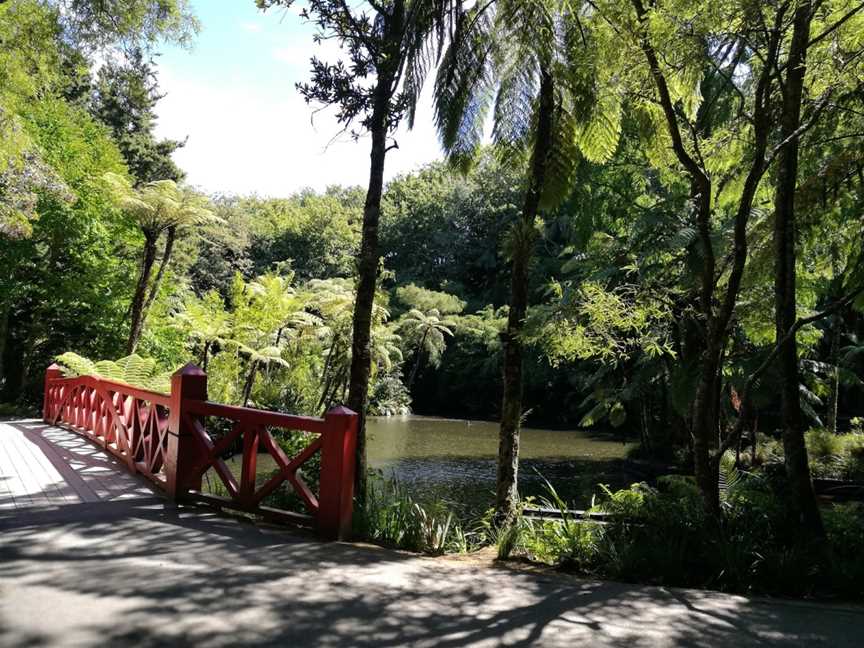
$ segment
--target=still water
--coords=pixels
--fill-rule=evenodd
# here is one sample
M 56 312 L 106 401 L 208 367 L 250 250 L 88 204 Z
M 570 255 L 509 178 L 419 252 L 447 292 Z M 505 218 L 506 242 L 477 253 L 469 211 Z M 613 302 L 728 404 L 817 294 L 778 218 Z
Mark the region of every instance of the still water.
M 387 478 L 394 478 L 418 500 L 444 499 L 451 508 L 466 516 L 476 516 L 494 503 L 498 433 L 498 423 L 413 416 L 400 417 L 374 417 L 367 420 L 369 467 L 380 472 Z M 519 485 L 521 497 L 546 495 L 544 479 L 550 482 L 562 498 L 574 507 L 581 508 L 588 506 L 599 482 L 618 489 L 642 478 L 624 458 L 632 445 L 608 433 L 571 430 L 566 431 L 523 428 L 521 436 Z M 257 463 L 258 480 L 263 483 L 277 467 L 270 455 L 261 454 Z M 237 454 L 226 462 L 233 471 L 239 476 L 241 458 Z
M 369 466 L 395 478 L 414 493 L 441 496 L 459 507 L 474 511 L 490 506 L 494 496 L 498 434 L 498 423 L 409 416 L 372 418 L 367 421 Z M 522 496 L 545 494 L 544 479 L 549 480 L 560 494 L 574 506 L 587 506 L 599 482 L 618 488 L 635 479 L 625 467 L 624 459 L 631 445 L 609 434 L 573 430 L 565 431 L 524 428 L 521 436 L 520 491 Z

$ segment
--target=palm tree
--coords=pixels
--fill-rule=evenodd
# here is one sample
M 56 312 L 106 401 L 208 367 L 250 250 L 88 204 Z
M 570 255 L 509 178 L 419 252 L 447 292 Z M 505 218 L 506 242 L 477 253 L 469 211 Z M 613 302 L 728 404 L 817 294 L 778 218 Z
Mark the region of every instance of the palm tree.
M 244 407 L 248 406 L 257 373 L 261 369 L 268 369 L 275 366 L 282 367 L 288 367 L 289 363 L 283 359 L 282 354 L 283 349 L 279 346 L 273 345 L 258 348 L 244 344 L 237 343 L 237 350 L 239 354 L 247 358 L 247 372 L 242 394 L 242 403 Z
M 409 378 L 407 386 L 410 391 L 415 380 L 418 369 L 423 359 L 424 355 L 432 366 L 438 366 L 441 357 L 446 347 L 446 336 L 453 337 L 454 320 L 442 319 L 440 312 L 436 309 L 432 309 L 425 313 L 417 309 L 412 309 L 400 319 L 399 328 L 404 331 L 406 342 L 413 348 L 414 362 Z
M 434 66 L 436 56 L 449 34 L 453 18 L 461 12 L 462 3 L 445 0 L 384 0 L 352 5 L 344 0 L 309 0 L 302 13 L 319 27 L 319 37 L 340 42 L 346 59 L 331 65 L 313 58 L 312 82 L 298 86 L 307 101 L 337 106 L 337 120 L 347 129 L 359 126 L 370 135 L 369 175 L 363 212 L 361 244 L 357 259 L 358 278 L 352 325 L 348 406 L 360 414 L 357 439 L 357 477 L 358 497 L 362 502 L 366 468 L 365 417 L 372 367 L 371 346 L 380 255 L 378 236 L 386 155 L 396 146 L 392 138 L 403 119 L 413 124 L 415 109 L 427 71 Z M 293 4 L 293 0 L 257 0 L 259 8 Z
M 588 12 L 582 12 L 577 3 L 554 0 L 499 0 L 468 12 L 460 20 L 437 74 L 435 93 L 436 122 L 443 147 L 451 161 L 466 170 L 479 151 L 489 107 L 493 108 L 492 138 L 495 149 L 512 163 L 522 163 L 526 169 L 526 190 L 520 218 L 512 226 L 505 240 L 511 261 L 511 293 L 507 326 L 502 336 L 504 347 L 504 369 L 496 500 L 496 522 L 506 525 L 516 514 L 519 437 L 522 414 L 522 343 L 520 338 L 528 305 L 530 267 L 540 211 L 558 204 L 567 194 L 581 155 L 600 162 L 614 154 L 620 132 L 620 98 L 603 81 L 611 77 L 593 54 Z
M 139 273 L 133 298 L 129 308 L 130 330 L 127 342 L 127 354 L 133 354 L 140 339 L 149 309 L 158 293 L 166 268 L 170 261 L 176 237 L 182 230 L 216 220 L 215 216 L 208 206 L 208 200 L 188 187 L 177 185 L 173 180 L 163 180 L 147 183 L 135 190 L 125 177 L 109 172 L 103 178 L 112 190 L 118 206 L 136 221 L 144 237 L 144 246 Z M 166 236 L 162 258 L 152 283 L 151 276 L 156 260 L 158 242 L 164 232 Z

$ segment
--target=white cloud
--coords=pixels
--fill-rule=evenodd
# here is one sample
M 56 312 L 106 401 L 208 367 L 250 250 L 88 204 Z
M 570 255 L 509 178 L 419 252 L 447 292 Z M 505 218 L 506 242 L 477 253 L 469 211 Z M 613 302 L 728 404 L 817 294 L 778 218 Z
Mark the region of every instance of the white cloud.
M 241 30 L 252 33 L 258 33 L 262 31 L 262 27 L 260 24 L 252 22 L 245 22 L 241 24 Z
M 187 173 L 189 182 L 209 192 L 286 196 L 304 187 L 321 189 L 331 184 L 364 185 L 368 182 L 369 140 L 365 137 L 356 142 L 344 135 L 331 140 L 341 131 L 331 111 L 319 111 L 311 124 L 312 110 L 289 82 L 278 87 L 254 87 L 240 79 L 225 79 L 226 83 L 214 84 L 177 76 L 163 69 L 160 73 L 160 85 L 166 95 L 159 105 L 158 136 L 182 139 L 188 135 L 188 144 L 174 154 L 175 160 Z M 423 97 L 414 132 L 400 131 L 396 137 L 399 147 L 388 154 L 386 177 L 410 171 L 439 157 L 440 153 L 431 119 L 429 95 Z
M 344 52 L 336 41 L 330 40 L 324 40 L 319 43 L 307 43 L 296 40 L 288 46 L 280 46 L 271 50 L 271 57 L 279 62 L 301 67 L 305 70 L 308 66 L 310 58 L 314 56 L 324 61 L 335 62 L 344 56 Z

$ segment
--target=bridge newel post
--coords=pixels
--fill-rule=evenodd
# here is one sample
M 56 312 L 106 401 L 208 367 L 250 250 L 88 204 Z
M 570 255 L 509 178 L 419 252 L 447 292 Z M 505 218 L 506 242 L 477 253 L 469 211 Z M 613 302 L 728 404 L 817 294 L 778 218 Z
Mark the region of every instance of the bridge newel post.
M 50 414 L 51 400 L 49 393 L 49 382 L 52 380 L 62 378 L 63 374 L 59 365 L 53 362 L 46 370 L 44 382 L 43 409 L 43 421 L 46 423 L 54 423 Z
M 188 401 L 199 400 L 207 401 L 207 377 L 204 371 L 192 363 L 188 363 L 171 376 L 171 385 L 167 447 L 164 466 L 166 477 L 166 492 L 170 499 L 177 501 L 189 490 L 201 490 L 201 477 L 194 482 L 190 478 L 190 473 L 198 464 L 204 451 L 192 427 L 192 417 L 185 411 Z
M 325 431 L 322 436 L 318 519 L 317 524 L 319 533 L 325 538 L 335 540 L 350 537 L 352 520 L 354 481 L 356 466 L 355 454 L 357 439 L 358 415 L 351 410 L 341 406 L 332 408 L 325 414 Z

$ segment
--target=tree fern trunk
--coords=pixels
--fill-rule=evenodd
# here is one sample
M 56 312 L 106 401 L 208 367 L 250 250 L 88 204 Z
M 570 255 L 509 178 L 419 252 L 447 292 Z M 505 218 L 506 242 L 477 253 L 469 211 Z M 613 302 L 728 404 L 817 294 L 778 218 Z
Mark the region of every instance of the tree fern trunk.
M 796 305 L 795 192 L 797 183 L 799 139 L 795 134 L 801 124 L 801 111 L 807 46 L 810 32 L 811 2 L 803 1 L 796 8 L 790 45 L 780 121 L 780 141 L 791 140 L 779 152 L 775 199 L 774 245 L 775 251 L 775 334 L 778 342 L 786 337 L 797 318 Z M 785 466 L 788 481 L 795 498 L 805 528 L 813 535 L 822 536 L 824 531 L 812 484 L 806 447 L 800 403 L 799 376 L 796 338 L 793 334 L 780 348 L 778 361 L 781 377 L 780 383 Z
M 206 373 L 208 368 L 209 354 L 210 349 L 212 342 L 207 340 L 204 345 L 202 357 L 202 367 L 204 372 Z
M 143 317 L 148 285 L 156 257 L 156 246 L 158 235 L 152 233 L 144 232 L 145 240 L 142 260 L 138 278 L 130 309 L 130 331 L 126 351 L 128 355 L 135 352 L 143 328 Z
M 837 434 L 837 429 L 839 398 L 839 362 L 840 338 L 842 326 L 842 317 L 838 314 L 833 316 L 832 321 L 832 334 L 830 350 L 830 361 L 833 366 L 830 381 L 830 389 L 827 418 L 827 427 L 833 433 Z
M 545 179 L 548 152 L 551 140 L 554 105 L 554 86 L 551 74 L 543 69 L 540 91 L 538 121 L 531 166 L 531 175 L 512 253 L 510 305 L 506 331 L 502 334 L 504 351 L 503 368 L 503 391 L 498 453 L 495 520 L 498 525 L 508 525 L 516 516 L 518 503 L 518 470 L 523 387 L 523 350 L 520 338 L 528 306 L 529 270 L 534 244 L 534 223 L 537 216 Z
M 176 227 L 168 227 L 162 258 L 155 277 L 152 283 L 143 307 L 141 317 L 141 330 L 142 332 L 149 311 L 157 296 L 167 267 L 170 262 L 176 237 Z
M 244 385 L 243 396 L 243 406 L 246 407 L 251 397 L 251 393 L 254 386 L 254 383 L 257 371 L 258 364 L 256 360 L 252 360 L 250 368 Z
M 412 368 L 407 387 L 410 392 L 415 380 L 421 361 L 422 356 L 421 356 L 424 345 L 428 335 L 429 329 L 427 328 L 417 346 L 415 353 L 415 362 Z
M 839 363 L 841 334 L 843 321 L 841 312 L 831 317 L 831 340 L 829 356 L 832 367 L 829 399 L 826 426 L 833 433 L 837 433 L 839 397 Z M 834 277 L 838 277 L 841 270 L 839 266 L 839 254 L 836 244 L 832 246 L 832 268 Z

